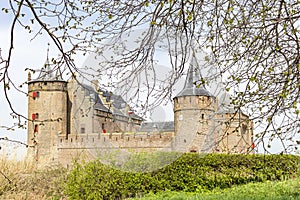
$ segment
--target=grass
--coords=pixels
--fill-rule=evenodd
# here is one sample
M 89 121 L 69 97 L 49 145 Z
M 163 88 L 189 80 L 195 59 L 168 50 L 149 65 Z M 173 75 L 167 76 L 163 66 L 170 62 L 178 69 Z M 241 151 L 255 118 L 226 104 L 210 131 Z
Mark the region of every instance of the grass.
M 0 157 L 0 199 L 12 199 L 16 200 L 27 199 L 36 199 L 40 200 L 47 199 L 58 200 L 69 199 L 64 193 L 64 185 L 66 178 L 67 171 L 65 168 L 58 166 L 39 169 L 35 166 L 34 162 L 10 160 Z M 296 200 L 300 200 L 300 178 L 296 178 L 290 180 L 274 182 L 269 181 L 262 183 L 251 183 L 226 189 L 215 189 L 212 191 L 200 191 L 196 193 L 176 192 L 168 191 L 156 194 L 149 194 L 144 197 L 135 198 L 141 200 L 157 200 L 161 199 L 178 200 L 213 200 L 217 199 L 228 200 Z
M 295 179 L 283 181 L 273 182 L 269 181 L 262 183 L 250 183 L 245 185 L 233 187 L 228 189 L 220 190 L 222 189 L 216 189 L 212 191 L 205 191 L 197 193 L 173 192 L 167 191 L 162 193 L 156 194 L 150 194 L 142 198 L 135 198 L 141 200 L 157 200 L 161 199 L 170 200 L 215 200 L 219 199 L 226 200 L 284 200 L 300 200 L 300 178 Z

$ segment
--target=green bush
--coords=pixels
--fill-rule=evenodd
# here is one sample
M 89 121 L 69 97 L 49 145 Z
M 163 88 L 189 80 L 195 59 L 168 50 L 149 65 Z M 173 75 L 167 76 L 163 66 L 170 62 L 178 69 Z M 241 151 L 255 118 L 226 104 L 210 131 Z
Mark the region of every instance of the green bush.
M 289 155 L 237 155 L 215 154 L 202 155 L 198 154 L 184 154 L 172 163 L 161 169 L 150 172 L 142 172 L 136 173 L 123 171 L 103 164 L 99 161 L 95 161 L 82 166 L 78 164 L 74 168 L 69 175 L 66 185 L 66 192 L 71 199 L 121 199 L 131 197 L 140 196 L 150 192 L 155 193 L 166 190 L 173 191 L 179 191 L 194 192 L 207 190 L 211 190 L 215 188 L 228 188 L 234 185 L 238 185 L 253 182 L 260 182 L 268 180 L 283 180 L 300 175 L 299 174 L 300 157 Z M 141 155 L 135 158 L 131 158 L 129 164 L 125 165 L 127 170 L 129 166 L 134 166 L 134 162 L 141 163 Z M 146 157 L 142 156 L 143 160 Z

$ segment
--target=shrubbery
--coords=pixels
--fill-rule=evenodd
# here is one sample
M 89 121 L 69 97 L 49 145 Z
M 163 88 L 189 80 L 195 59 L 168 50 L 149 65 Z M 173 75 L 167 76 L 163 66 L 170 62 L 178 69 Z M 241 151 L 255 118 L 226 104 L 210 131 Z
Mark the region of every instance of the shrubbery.
M 195 154 L 184 154 L 172 163 L 159 170 L 148 172 L 140 172 L 138 173 L 128 172 L 102 164 L 100 161 L 94 161 L 83 166 L 78 164 L 74 168 L 69 175 L 66 188 L 66 193 L 73 199 L 119 199 L 142 195 L 151 192 L 155 193 L 163 190 L 193 192 L 206 190 L 210 190 L 216 188 L 227 188 L 236 185 L 252 182 L 260 182 L 268 180 L 281 180 L 291 178 L 299 175 L 300 157 L 289 155 L 236 155 L 214 154 L 203 155 Z M 134 166 L 134 161 L 141 163 L 141 157 L 137 155 L 137 159 L 130 159 L 130 166 Z M 125 165 L 127 170 L 129 165 Z

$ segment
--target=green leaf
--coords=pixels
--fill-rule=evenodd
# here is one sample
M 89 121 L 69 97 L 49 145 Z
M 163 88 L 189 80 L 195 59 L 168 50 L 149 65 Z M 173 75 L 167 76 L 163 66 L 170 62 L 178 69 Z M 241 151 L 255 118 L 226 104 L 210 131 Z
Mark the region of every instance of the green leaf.
M 258 79 L 254 76 L 253 75 L 250 79 L 251 82 L 256 82 L 257 80 Z
M 2 8 L 2 10 L 4 13 L 8 13 L 8 9 L 4 8 Z
M 156 25 L 156 21 L 152 21 L 151 24 L 152 25 Z
M 212 21 L 208 21 L 207 24 L 207 26 L 211 27 L 212 25 Z
M 211 61 L 210 60 L 209 56 L 205 56 L 205 61 L 207 62 Z

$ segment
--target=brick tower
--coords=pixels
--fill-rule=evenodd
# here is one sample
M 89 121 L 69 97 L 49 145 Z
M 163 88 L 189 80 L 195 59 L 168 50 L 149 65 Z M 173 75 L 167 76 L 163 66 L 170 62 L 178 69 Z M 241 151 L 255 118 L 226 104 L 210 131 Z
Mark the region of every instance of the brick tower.
M 67 111 L 68 105 L 67 82 L 62 79 L 60 68 L 54 69 L 56 68 L 51 69 L 50 65 L 47 58 L 46 63 L 42 69 L 37 79 L 31 80 L 30 75 L 28 82 L 28 144 L 29 146 L 27 155 L 40 163 L 50 163 L 58 157 L 57 147 L 58 135 L 65 135 L 67 138 L 68 130 L 68 116 Z
M 195 54 L 193 54 L 188 71 L 184 87 L 180 93 L 174 97 L 174 119 L 175 139 L 173 147 L 176 151 L 185 152 L 211 152 L 214 144 L 214 132 L 215 124 L 214 120 L 215 114 L 217 107 L 216 97 L 213 96 L 204 86 L 200 84 L 200 71 L 199 66 L 197 62 Z

